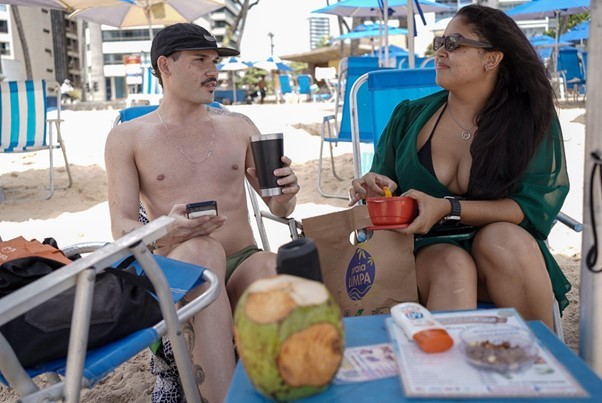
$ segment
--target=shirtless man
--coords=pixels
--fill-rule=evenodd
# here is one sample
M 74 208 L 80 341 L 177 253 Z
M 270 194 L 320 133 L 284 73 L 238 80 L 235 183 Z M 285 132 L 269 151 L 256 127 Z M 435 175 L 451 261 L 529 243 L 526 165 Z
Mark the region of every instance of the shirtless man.
M 232 339 L 232 312 L 242 292 L 254 280 L 275 274 L 275 254 L 262 251 L 257 248 L 249 222 L 244 182 L 246 176 L 254 188 L 258 189 L 249 137 L 260 132 L 247 116 L 209 107 L 217 82 L 219 56 L 239 55 L 237 50 L 226 48 L 218 48 L 214 37 L 202 27 L 192 24 L 175 24 L 165 28 L 155 36 L 151 50 L 151 60 L 154 71 L 164 89 L 163 100 L 157 111 L 115 127 L 108 135 L 105 152 L 108 181 L 108 196 L 113 236 L 117 238 L 141 225 L 138 221 L 138 205 L 141 200 L 151 220 L 164 214 L 176 218 L 170 234 L 158 241 L 156 253 L 209 268 L 222 280 L 222 290 L 217 300 L 193 319 L 192 355 L 197 369 L 206 368 L 204 381 L 198 379 L 203 397 L 212 402 L 223 402 L 235 367 Z M 300 188 L 288 157 L 282 157 L 284 167 L 275 171 L 283 190 L 283 195 L 263 198 L 273 214 L 280 216 L 292 214 Z M 185 213 L 185 204 L 207 200 L 217 200 L 219 216 L 188 219 Z

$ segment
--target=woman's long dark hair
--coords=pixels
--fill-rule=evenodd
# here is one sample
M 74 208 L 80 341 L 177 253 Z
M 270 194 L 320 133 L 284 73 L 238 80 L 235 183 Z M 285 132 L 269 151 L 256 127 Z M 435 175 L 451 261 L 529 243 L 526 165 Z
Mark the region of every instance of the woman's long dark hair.
M 546 73 L 543 63 L 529 41 L 512 19 L 500 10 L 478 5 L 469 5 L 460 9 L 457 14 L 468 24 L 479 37 L 491 43 L 494 49 L 502 52 L 504 56 L 500 64 L 498 78 L 490 99 L 477 116 L 478 134 L 471 145 L 471 153 L 473 160 L 468 190 L 466 197 L 474 199 L 499 199 L 508 197 L 525 171 L 536 149 L 546 134 L 553 116 L 554 104 L 554 93 Z

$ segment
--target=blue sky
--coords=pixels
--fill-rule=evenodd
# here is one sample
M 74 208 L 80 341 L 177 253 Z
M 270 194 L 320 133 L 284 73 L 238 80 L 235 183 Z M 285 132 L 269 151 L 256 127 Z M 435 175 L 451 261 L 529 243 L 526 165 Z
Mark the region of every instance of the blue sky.
M 326 6 L 326 0 L 260 0 L 259 4 L 253 8 L 249 13 L 241 47 L 241 57 L 245 60 L 254 61 L 268 57 L 270 53 L 270 40 L 267 33 L 273 33 L 274 55 L 281 55 L 301 52 L 310 50 L 309 39 L 309 27 L 308 18 L 312 16 L 328 16 L 324 14 L 312 14 L 311 11 Z M 331 33 L 334 36 L 338 35 L 338 28 L 336 22 L 336 17 L 332 16 Z

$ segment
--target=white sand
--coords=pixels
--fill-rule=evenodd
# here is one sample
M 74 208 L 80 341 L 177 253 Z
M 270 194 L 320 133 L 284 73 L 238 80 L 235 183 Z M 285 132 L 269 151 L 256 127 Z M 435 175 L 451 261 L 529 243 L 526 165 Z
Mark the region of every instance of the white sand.
M 12 200 L 16 191 L 41 194 L 43 184 L 47 184 L 47 155 L 43 153 L 10 155 L 0 154 L 0 186 L 4 187 L 9 200 L 0 204 L 0 236 L 5 240 L 21 235 L 28 238 L 54 237 L 62 246 L 78 242 L 111 240 L 104 170 L 104 142 L 116 115 L 116 111 L 63 111 L 63 133 L 74 178 L 74 186 L 67 190 L 57 190 L 52 199 L 20 202 Z M 302 188 L 294 215 L 296 219 L 327 213 L 348 206 L 345 200 L 321 197 L 316 188 L 317 161 L 319 150 L 319 131 L 323 116 L 333 112 L 333 104 L 247 105 L 229 107 L 249 116 L 263 133 L 280 132 L 285 133 L 285 153 L 291 158 Z M 84 392 L 83 401 L 138 402 L 148 401 L 153 378 L 148 371 L 148 353 L 145 351 L 112 374 L 93 390 Z M 567 344 L 575 350 L 578 345 L 578 284 L 580 263 L 581 235 L 559 224 L 554 227 L 549 242 L 566 275 L 575 286 L 570 295 L 572 302 L 562 318 Z M 576 108 L 559 110 L 566 143 L 567 161 L 572 187 L 562 211 L 578 220 L 582 220 L 582 202 L 584 127 L 584 109 Z M 346 194 L 353 174 L 350 143 L 336 146 L 337 170 L 350 181 L 339 182 L 330 173 L 328 163 L 324 164 L 324 176 L 327 188 L 335 193 Z M 267 223 L 272 251 L 290 240 L 287 229 L 279 224 Z M 0 401 L 15 401 L 17 395 L 0 386 Z M 64 185 L 66 176 L 62 167 L 56 180 Z M 55 155 L 56 164 L 63 167 L 60 153 Z

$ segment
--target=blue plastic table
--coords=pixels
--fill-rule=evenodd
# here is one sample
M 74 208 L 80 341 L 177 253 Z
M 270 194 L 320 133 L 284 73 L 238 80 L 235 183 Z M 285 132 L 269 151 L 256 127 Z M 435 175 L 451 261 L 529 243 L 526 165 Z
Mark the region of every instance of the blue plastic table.
M 521 399 L 506 398 L 502 399 L 467 399 L 463 400 L 441 399 L 409 399 L 404 396 L 399 378 L 394 377 L 373 381 L 342 385 L 333 385 L 323 392 L 309 398 L 298 400 L 302 402 L 379 402 L 444 402 L 448 403 L 461 401 L 474 402 L 482 400 L 489 402 L 513 402 L 530 400 L 544 402 L 594 401 L 598 402 L 602 401 L 602 380 L 571 350 L 563 343 L 541 322 L 533 321 L 528 324 L 537 337 L 572 374 L 590 394 L 590 398 L 580 398 L 572 397 L 552 399 L 547 398 Z M 372 316 L 344 318 L 346 337 L 346 346 L 351 347 L 389 342 L 389 337 L 386 329 L 384 319 L 389 315 L 376 315 Z M 226 399 L 227 403 L 257 403 L 270 401 L 255 391 L 246 374 L 241 362 L 238 362 L 232 382 Z

